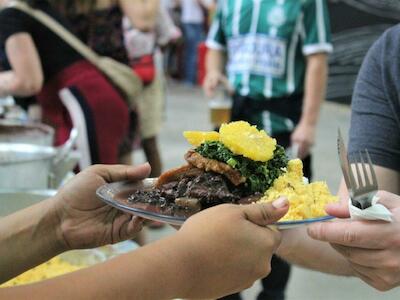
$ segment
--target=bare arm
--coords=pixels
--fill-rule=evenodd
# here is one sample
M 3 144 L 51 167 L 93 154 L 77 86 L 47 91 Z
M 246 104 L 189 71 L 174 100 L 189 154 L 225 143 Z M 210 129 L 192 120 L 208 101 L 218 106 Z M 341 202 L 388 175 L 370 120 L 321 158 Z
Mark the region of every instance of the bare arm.
M 380 190 L 384 190 L 395 194 L 400 194 L 400 173 L 397 171 L 393 170 L 383 167 L 375 165 L 374 169 L 376 173 L 378 182 L 378 186 Z
M 58 299 L 61 294 L 64 299 L 173 299 L 177 294 L 183 294 L 183 283 L 190 279 L 184 277 L 186 270 L 180 261 L 178 255 L 185 255 L 175 237 L 169 238 L 139 249 L 129 254 L 124 255 L 100 265 L 36 284 L 11 288 L 0 289 L 0 299 L 26 299 L 28 294 L 31 300 L 39 299 Z M 157 287 L 153 286 L 156 282 Z
M 136 218 L 122 214 L 115 209 L 97 199 L 95 191 L 100 186 L 108 182 L 123 180 L 139 180 L 149 175 L 149 165 L 130 168 L 126 166 L 93 166 L 79 173 L 53 197 L 32 206 L 0 219 L 0 282 L 3 282 L 43 262 L 66 250 L 96 247 L 134 237 L 141 228 L 140 223 Z
M 331 247 L 329 243 L 318 241 L 310 238 L 307 234 L 306 230 L 301 229 L 283 231 L 283 237 L 281 245 L 278 250 L 278 254 L 290 262 L 308 268 L 324 272 L 340 275 L 351 275 L 352 271 L 349 269 L 349 265 L 347 261 L 344 257 Z M 400 173 L 393 170 L 378 166 L 374 166 L 378 181 L 379 189 L 388 191 L 397 194 L 399 193 L 400 181 Z M 347 189 L 343 179 L 338 192 L 338 195 L 341 200 L 347 203 L 348 195 Z M 342 212 L 338 210 L 334 213 L 345 217 L 346 211 Z
M 224 74 L 225 59 L 226 59 L 224 50 L 208 49 L 206 56 L 206 75 L 203 84 L 203 90 L 207 97 L 212 97 L 214 94 L 218 85 L 222 83 L 229 91 L 230 89 L 228 81 Z
M 323 53 L 314 54 L 307 57 L 307 62 L 304 87 L 304 98 L 301 119 L 292 136 L 292 143 L 295 143 L 299 145 L 299 157 L 303 158 L 307 156 L 310 150 L 310 148 L 314 143 L 315 135 L 315 131 L 320 111 L 321 104 L 325 97 L 327 77 L 328 68 L 327 63 L 327 54 Z
M 197 1 L 202 8 L 206 10 L 210 10 L 214 8 L 215 6 L 214 0 L 197 0 Z
M 239 206 L 235 205 L 223 205 L 208 209 L 188 219 L 176 235 L 159 241 L 99 265 L 50 280 L 30 285 L 0 289 L 0 299 L 56 299 L 60 297 L 67 299 L 168 299 L 181 298 L 217 298 L 249 287 L 259 278 L 264 277 L 271 271 L 270 260 L 280 241 L 280 234 L 270 229 L 266 225 L 277 221 L 287 212 L 288 206 L 287 200 L 281 199 L 273 204 L 259 204 Z M 88 221 L 78 223 L 81 239 L 85 242 L 96 233 L 85 236 Z M 39 249 L 21 248 L 17 245 L 15 250 L 28 254 Z M 57 226 L 47 227 L 48 232 L 56 231 Z M 34 246 L 40 243 L 42 236 L 38 235 Z M 47 201 L 42 209 L 50 205 Z M 37 234 L 45 234 L 40 229 Z M 24 239 L 23 235 L 15 238 Z M 101 212 L 108 208 L 102 207 Z M 52 235 L 48 233 L 50 241 Z M 63 201 L 61 196 L 58 201 Z M 88 178 L 91 182 L 94 178 Z M 63 219 L 59 213 L 59 219 Z
M 31 268 L 44 262 L 65 250 L 59 242 L 55 231 L 49 229 L 57 227 L 57 219 L 55 215 L 50 213 L 53 199 L 49 199 L 36 205 L 26 209 L 14 215 L 6 217 L 0 219 L 0 271 L 0 282 L 4 282 Z
M 303 107 L 302 114 L 300 122 L 303 122 L 314 126 L 317 124 L 320 110 L 321 103 L 325 98 L 328 68 L 327 63 L 327 54 L 323 53 L 311 55 L 307 57 L 307 64 L 305 80 L 305 91 Z
M 12 71 L 0 72 L 0 95 L 31 96 L 36 94 L 41 90 L 43 83 L 43 73 L 39 56 L 33 41 L 30 35 L 26 33 L 19 33 L 10 37 L 6 42 L 6 53 L 10 63 Z
M 282 257 L 289 262 L 298 266 L 322 272 L 336 275 L 349 276 L 353 275 L 350 265 L 345 258 L 332 248 L 329 243 L 318 241 L 313 239 L 308 236 L 306 228 L 298 228 L 300 229 L 284 230 L 282 236 L 282 241 L 280 246 L 278 249 L 278 255 Z M 343 179 L 338 192 L 339 199 L 347 199 L 348 195 Z
M 221 50 L 210 49 L 207 51 L 206 60 L 206 70 L 207 74 L 210 73 L 217 73 L 222 74 L 224 69 L 225 61 L 225 52 Z
M 282 242 L 278 249 L 277 254 L 289 262 L 298 266 L 326 273 L 337 275 L 348 276 L 352 276 L 352 271 L 349 264 L 344 257 L 343 257 L 331 247 L 329 243 L 322 242 L 311 239 L 308 235 L 306 228 L 301 228 L 297 229 L 287 230 L 282 231 Z
M 145 0 L 147 1 L 139 0 L 119 0 L 120 5 L 124 13 L 129 19 L 134 27 L 139 30 L 144 31 L 144 32 L 153 30 L 155 28 L 160 7 L 159 0 Z

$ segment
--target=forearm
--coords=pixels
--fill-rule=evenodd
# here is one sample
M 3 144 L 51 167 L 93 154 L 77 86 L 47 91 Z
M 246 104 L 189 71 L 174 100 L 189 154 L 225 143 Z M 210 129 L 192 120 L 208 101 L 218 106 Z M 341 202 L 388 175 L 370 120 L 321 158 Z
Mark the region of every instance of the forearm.
M 53 211 L 52 199 L 50 199 L 6 217 L 0 219 L 0 282 L 4 282 L 27 270 L 44 262 L 65 250 L 59 240 L 56 230 L 58 228 L 57 217 Z
M 28 286 L 0 290 L 0 296 L 2 300 L 2 292 L 11 299 L 22 299 L 24 295 L 32 295 L 29 299 L 55 299 L 62 295 L 66 299 L 171 299 L 186 296 L 190 280 L 186 273 L 185 266 L 180 262 L 185 260 L 177 258 L 182 254 L 175 237 L 170 237 L 121 256 L 99 265 L 50 280 Z M 80 288 L 70 288 L 76 286 Z
M 23 80 L 16 76 L 15 71 L 6 71 L 4 72 L 0 72 L 0 96 L 16 96 L 25 97 L 32 96 L 39 92 L 41 88 L 41 82 L 36 82 L 30 79 L 28 80 Z
M 31 36 L 27 33 L 17 33 L 8 38 L 6 42 L 6 54 L 11 66 L 11 71 L 3 72 L 0 73 L 0 94 L 26 97 L 27 96 L 32 96 L 41 91 L 44 80 L 44 76 L 41 61 L 33 40 Z
M 336 275 L 349 276 L 353 275 L 347 260 L 331 247 L 329 243 L 318 241 L 311 238 L 307 233 L 306 228 L 296 228 L 298 229 L 287 230 L 283 232 L 281 245 L 278 249 L 278 255 L 282 257 L 289 262 L 305 268 Z M 338 193 L 339 198 L 345 196 L 347 192 L 342 183 Z
M 0 72 L 0 96 L 6 96 L 13 95 L 15 94 L 16 78 L 13 72 L 11 71 L 6 71 L 4 72 Z
M 215 4 L 213 0 L 209 1 L 211 0 L 197 0 L 197 1 L 202 8 L 206 10 L 209 10 L 214 8 Z
M 12 72 L 0 72 L 0 97 L 3 97 L 11 95 L 9 88 L 12 77 L 10 79 L 10 76 Z
M 305 228 L 298 229 L 286 230 L 283 232 L 281 244 L 278 249 L 277 254 L 289 262 L 305 268 L 336 275 L 349 276 L 353 275 L 351 268 L 347 261 L 327 243 L 322 242 L 311 239 L 308 235 Z
M 225 62 L 225 56 L 224 52 L 220 50 L 210 49 L 207 51 L 206 58 L 206 70 L 207 74 L 214 73 L 223 74 Z
M 302 114 L 300 122 L 304 123 L 308 125 L 315 126 L 318 120 L 321 104 L 325 97 L 326 89 L 328 67 L 327 66 L 327 54 L 315 54 L 307 57 L 307 64 L 305 77 L 304 96 L 303 106 L 302 110 Z
M 144 32 L 154 30 L 156 26 L 158 14 L 160 9 L 159 4 L 160 6 L 159 0 L 149 0 L 145 1 L 139 0 L 120 0 L 121 7 L 124 13 L 129 19 L 133 26 L 135 28 Z

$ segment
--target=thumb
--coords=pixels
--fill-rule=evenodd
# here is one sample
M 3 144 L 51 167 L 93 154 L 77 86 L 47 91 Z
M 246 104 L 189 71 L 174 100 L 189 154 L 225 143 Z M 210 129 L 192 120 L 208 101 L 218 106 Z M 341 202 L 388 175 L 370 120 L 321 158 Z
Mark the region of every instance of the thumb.
M 328 214 L 335 217 L 340 218 L 348 218 L 350 217 L 348 205 L 348 201 L 347 201 L 344 199 L 337 203 L 332 203 L 327 205 L 325 209 Z
M 379 192 L 375 195 L 379 198 L 378 203 L 381 204 L 387 208 L 391 210 L 391 209 L 400 208 L 400 196 L 384 191 L 377 191 Z
M 129 180 L 134 181 L 143 179 L 149 176 L 151 169 L 150 165 L 148 163 L 141 165 L 137 166 L 117 165 L 98 165 L 90 167 L 85 172 L 91 172 L 102 177 L 105 181 L 110 183 L 112 182 Z
M 150 175 L 151 171 L 151 167 L 149 163 L 148 162 L 137 166 L 128 166 L 127 169 L 127 180 L 132 180 L 130 181 L 138 180 L 146 178 Z
M 261 226 L 265 226 L 276 222 L 284 216 L 287 212 L 289 207 L 289 203 L 287 199 L 282 197 L 278 199 L 271 203 L 255 204 L 246 205 L 242 206 L 242 211 L 246 219 L 253 223 Z

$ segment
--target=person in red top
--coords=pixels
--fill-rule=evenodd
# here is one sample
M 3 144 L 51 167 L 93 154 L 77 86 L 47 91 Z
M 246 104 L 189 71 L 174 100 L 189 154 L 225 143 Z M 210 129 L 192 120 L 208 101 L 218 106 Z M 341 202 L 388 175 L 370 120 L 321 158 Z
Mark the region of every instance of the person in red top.
M 106 78 L 91 64 L 49 29 L 25 13 L 14 8 L 6 6 L 12 1 L 1 0 L 2 8 L 0 15 L 0 47 L 6 54 L 6 59 L 1 62 L 6 68 L 0 74 L 0 95 L 5 96 L 9 95 L 22 97 L 35 96 L 42 109 L 42 116 L 43 122 L 55 127 L 55 145 L 63 144 L 68 138 L 73 125 L 71 116 L 84 124 L 85 130 L 79 133 L 89 145 L 86 157 L 84 166 L 97 163 L 113 164 L 119 161 L 119 148 L 128 132 L 129 124 L 129 114 L 128 107 L 122 96 Z M 48 1 L 44 0 L 27 1 L 31 6 L 44 12 L 69 29 L 71 28 L 63 16 L 58 13 Z M 64 100 L 69 103 L 62 103 L 58 92 L 67 87 L 71 96 Z

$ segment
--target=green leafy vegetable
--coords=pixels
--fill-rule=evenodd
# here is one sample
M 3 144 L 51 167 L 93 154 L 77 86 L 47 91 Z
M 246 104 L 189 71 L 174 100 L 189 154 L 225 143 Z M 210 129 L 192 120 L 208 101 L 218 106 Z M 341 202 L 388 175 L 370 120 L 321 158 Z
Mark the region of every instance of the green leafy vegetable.
M 204 157 L 217 160 L 226 163 L 233 168 L 239 171 L 246 179 L 245 188 L 252 193 L 259 192 L 263 193 L 273 184 L 274 180 L 280 176 L 284 172 L 284 168 L 287 166 L 288 160 L 286 156 L 284 148 L 278 145 L 276 147 L 273 158 L 266 162 L 254 161 L 240 155 L 236 155 L 226 147 L 220 141 L 210 141 L 202 144 L 194 150 Z

